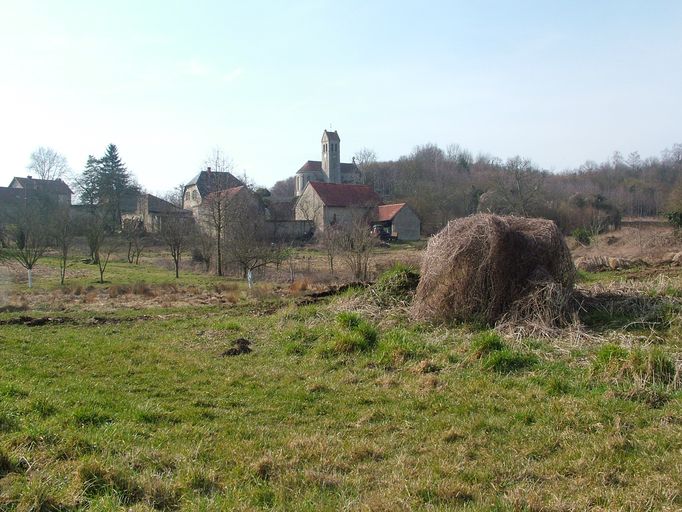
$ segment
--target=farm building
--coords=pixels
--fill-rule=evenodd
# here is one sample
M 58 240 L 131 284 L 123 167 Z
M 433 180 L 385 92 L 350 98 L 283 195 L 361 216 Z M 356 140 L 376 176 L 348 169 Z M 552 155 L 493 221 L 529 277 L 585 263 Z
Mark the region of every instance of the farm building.
M 379 226 L 392 236 L 400 240 L 418 240 L 420 233 L 420 221 L 412 209 L 405 203 L 382 205 L 381 199 L 371 186 L 364 185 L 309 182 L 296 204 L 295 217 L 298 221 L 311 221 L 318 232 L 323 232 L 328 225 L 342 225 L 360 221 L 365 222 L 370 226 Z
M 396 204 L 381 205 L 377 207 L 373 220 L 373 226 L 378 227 L 396 239 L 409 241 L 419 239 L 421 226 L 420 219 L 412 209 L 405 203 L 398 203 Z
M 182 209 L 169 202 L 150 194 L 136 194 L 125 197 L 122 206 L 122 222 L 134 220 L 140 222 L 146 232 L 153 233 L 159 232 L 164 218 L 171 216 L 192 216 L 192 212 L 187 210 Z

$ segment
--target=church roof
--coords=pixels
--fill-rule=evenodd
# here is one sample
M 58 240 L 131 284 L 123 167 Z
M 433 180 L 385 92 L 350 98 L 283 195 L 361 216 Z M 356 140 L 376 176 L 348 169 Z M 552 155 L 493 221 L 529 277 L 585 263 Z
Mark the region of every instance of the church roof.
M 308 160 L 297 172 L 297 174 L 301 173 L 312 172 L 318 172 L 323 173 L 322 168 L 321 161 L 316 161 Z M 347 173 L 360 171 L 355 163 L 341 163 L 340 166 L 342 174 Z
M 216 191 L 224 190 L 245 185 L 241 181 L 229 172 L 221 172 L 206 170 L 207 171 L 202 171 L 197 175 L 187 184 L 185 188 L 189 186 L 196 185 L 202 197 L 204 197 L 210 193 Z
M 313 188 L 318 195 L 325 206 L 339 207 L 360 206 L 375 206 L 381 204 L 381 199 L 376 193 L 371 186 L 366 185 L 344 184 L 329 183 L 310 181 L 309 186 Z
M 340 142 L 340 138 L 337 132 L 338 131 L 333 131 L 333 132 L 325 130 L 324 129 L 323 136 L 323 141 L 324 139 L 325 134 L 330 142 Z
M 376 222 L 382 222 L 391 221 L 397 214 L 405 205 L 407 203 L 398 203 L 396 204 L 381 205 L 377 207 Z

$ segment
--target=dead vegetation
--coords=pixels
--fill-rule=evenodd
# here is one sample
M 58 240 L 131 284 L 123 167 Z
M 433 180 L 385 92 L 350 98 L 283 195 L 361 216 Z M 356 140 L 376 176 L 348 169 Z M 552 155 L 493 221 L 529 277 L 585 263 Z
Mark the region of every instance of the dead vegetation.
M 493 324 L 501 320 L 518 322 L 528 320 L 553 325 L 570 322 L 573 314 L 570 297 L 573 290 L 575 271 L 568 248 L 555 224 L 547 220 L 479 214 L 451 222 L 429 241 L 421 268 L 421 276 L 413 307 L 414 317 L 423 320 L 448 322 L 455 321 L 475 321 Z

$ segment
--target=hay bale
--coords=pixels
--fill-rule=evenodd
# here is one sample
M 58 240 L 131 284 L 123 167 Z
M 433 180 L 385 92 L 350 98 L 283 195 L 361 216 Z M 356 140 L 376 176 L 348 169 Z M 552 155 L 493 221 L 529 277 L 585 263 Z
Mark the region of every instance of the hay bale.
M 573 291 L 575 271 L 570 252 L 559 230 L 551 220 L 505 217 L 489 214 L 478 214 L 469 217 L 450 221 L 446 227 L 429 241 L 422 263 L 420 280 L 415 297 L 413 312 L 418 319 L 437 321 L 482 321 L 493 324 L 512 312 L 521 316 L 532 310 L 528 305 L 535 302 L 538 297 L 563 297 L 552 304 L 543 304 L 543 315 L 556 319 L 563 316 L 563 310 L 570 301 L 566 299 Z

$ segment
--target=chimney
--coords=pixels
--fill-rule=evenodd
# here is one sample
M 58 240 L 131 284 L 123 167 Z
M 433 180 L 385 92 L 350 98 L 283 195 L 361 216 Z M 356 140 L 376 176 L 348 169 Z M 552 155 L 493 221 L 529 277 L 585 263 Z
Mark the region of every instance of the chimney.
M 211 172 L 211 168 L 209 165 L 207 168 L 207 172 L 211 173 L 209 172 Z
M 31 180 L 33 178 L 31 177 L 33 176 L 29 175 L 28 174 L 27 179 Z

